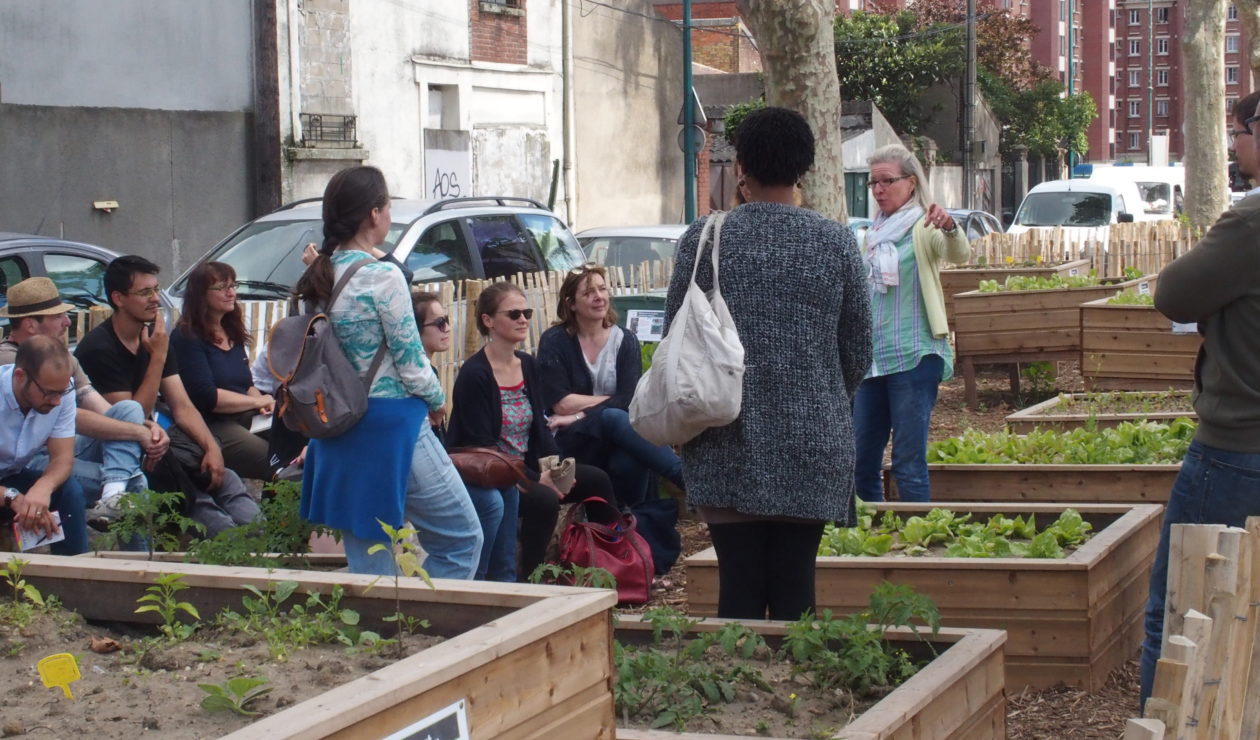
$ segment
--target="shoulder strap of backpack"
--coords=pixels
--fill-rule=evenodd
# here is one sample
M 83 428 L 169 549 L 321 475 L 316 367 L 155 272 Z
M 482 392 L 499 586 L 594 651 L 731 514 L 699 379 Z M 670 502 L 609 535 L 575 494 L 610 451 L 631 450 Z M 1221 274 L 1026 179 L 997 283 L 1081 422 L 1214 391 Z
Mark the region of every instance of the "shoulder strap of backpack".
M 329 310 L 350 279 L 359 269 L 365 265 L 377 261 L 371 258 L 366 258 L 351 264 L 335 284 L 329 297 L 327 304 L 324 308 L 325 311 Z

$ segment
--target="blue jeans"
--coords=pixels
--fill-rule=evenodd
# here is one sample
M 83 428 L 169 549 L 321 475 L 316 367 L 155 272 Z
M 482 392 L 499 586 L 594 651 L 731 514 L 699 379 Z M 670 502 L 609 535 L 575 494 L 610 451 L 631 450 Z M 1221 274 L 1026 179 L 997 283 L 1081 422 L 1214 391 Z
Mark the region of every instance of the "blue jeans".
M 520 491 L 515 485 L 501 489 L 485 488 L 465 484 L 480 519 L 484 540 L 475 579 L 514 583 L 517 579 L 517 552 Z
M 419 432 L 414 448 L 404 506 L 404 516 L 417 530 L 419 540 L 427 555 L 424 566 L 429 575 L 436 578 L 471 579 L 476 573 L 484 540 L 476 511 L 464 485 L 450 460 L 426 421 Z M 389 550 L 368 555 L 367 550 L 380 541 L 361 539 L 348 530 L 343 530 L 343 542 L 350 572 L 394 576 L 396 566 Z
M 684 488 L 681 460 L 670 446 L 653 444 L 639 435 L 630 424 L 627 411 L 615 408 L 606 408 L 597 412 L 597 418 L 603 441 L 610 451 L 606 463 L 606 471 L 613 482 L 614 490 L 621 506 L 630 507 L 645 500 L 651 472 L 669 480 L 680 488 Z
M 86 504 L 83 488 L 72 474 L 61 486 L 52 492 L 49 509 L 59 513 L 61 529 L 66 538 L 50 546 L 51 553 L 59 555 L 76 555 L 89 551 L 89 545 L 85 512 Z M 42 472 L 28 467 L 21 471 L 0 480 L 0 487 L 11 487 L 24 492 L 42 476 Z
M 1169 538 L 1172 524 L 1221 524 L 1243 528 L 1247 517 L 1260 515 L 1260 453 L 1231 452 L 1212 448 L 1195 441 L 1189 447 L 1171 492 L 1165 513 L 1161 537 L 1153 565 L 1145 619 L 1145 636 L 1141 657 L 1140 707 L 1144 705 L 1152 690 L 1156 664 L 1161 652 L 1168 572 Z
M 944 359 L 933 353 L 923 357 L 913 370 L 863 380 L 856 394 L 853 413 L 856 448 L 855 482 L 857 496 L 868 502 L 884 501 L 884 495 L 881 476 L 884 453 L 891 431 L 892 441 L 892 469 L 900 500 L 910 502 L 925 502 L 930 500 L 930 487 L 926 451 L 931 416 L 944 370 Z
M 87 501 L 94 503 L 99 499 L 105 483 L 119 481 L 126 483 L 126 490 L 132 491 L 143 490 L 146 484 L 142 468 L 143 450 L 139 442 L 120 440 L 103 440 L 79 434 L 76 438 L 73 474 L 83 488 Z M 105 414 L 109 418 L 135 424 L 144 424 L 143 406 L 132 400 L 123 400 L 111 406 Z M 37 470 L 45 470 L 49 459 L 46 451 L 41 451 L 31 461 L 27 467 Z

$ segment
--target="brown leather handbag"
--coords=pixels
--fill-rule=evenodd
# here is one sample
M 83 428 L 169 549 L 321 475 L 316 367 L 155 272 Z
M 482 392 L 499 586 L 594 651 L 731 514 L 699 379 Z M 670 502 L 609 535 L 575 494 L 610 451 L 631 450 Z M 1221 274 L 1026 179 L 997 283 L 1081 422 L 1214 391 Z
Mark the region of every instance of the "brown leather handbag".
M 463 447 L 450 449 L 448 454 L 464 483 L 484 488 L 502 489 L 520 483 L 527 483 L 531 480 L 526 476 L 524 462 L 493 448 L 483 447 Z

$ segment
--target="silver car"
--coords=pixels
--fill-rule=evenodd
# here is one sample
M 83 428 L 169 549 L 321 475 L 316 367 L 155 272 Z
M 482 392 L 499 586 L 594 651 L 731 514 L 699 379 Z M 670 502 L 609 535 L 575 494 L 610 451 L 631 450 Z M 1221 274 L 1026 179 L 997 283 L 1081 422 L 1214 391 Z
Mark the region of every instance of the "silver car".
M 602 265 L 627 267 L 636 266 L 644 262 L 674 258 L 677 242 L 689 226 L 683 224 L 601 227 L 583 230 L 577 236 L 588 260 Z

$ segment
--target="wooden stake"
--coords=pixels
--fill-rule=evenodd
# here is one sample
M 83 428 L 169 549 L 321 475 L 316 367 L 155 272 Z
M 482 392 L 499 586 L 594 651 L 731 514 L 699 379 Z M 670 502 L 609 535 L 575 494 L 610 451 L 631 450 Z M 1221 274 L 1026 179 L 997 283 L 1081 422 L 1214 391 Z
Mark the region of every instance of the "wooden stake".
M 1250 662 L 1244 675 L 1245 685 L 1243 690 L 1242 713 L 1239 737 L 1243 740 L 1260 740 L 1260 642 L 1255 639 L 1256 634 L 1260 634 L 1260 517 L 1250 517 L 1245 521 L 1251 544 L 1251 590 L 1247 600 L 1248 630 L 1252 635 L 1250 650 Z
M 1206 734 L 1200 734 L 1200 724 L 1206 731 L 1206 724 L 1203 720 L 1202 705 L 1204 690 L 1204 680 L 1207 670 L 1207 662 L 1210 656 L 1210 639 L 1214 620 L 1197 610 L 1192 609 L 1186 613 L 1183 622 L 1185 638 L 1195 645 L 1192 658 L 1187 663 L 1188 668 L 1181 703 L 1181 731 L 1177 736 L 1182 740 L 1195 740 L 1201 736 L 1207 738 Z
M 1203 611 L 1207 609 L 1204 595 L 1203 564 L 1209 554 L 1215 551 L 1220 532 L 1225 529 L 1225 525 L 1197 524 L 1173 524 L 1170 535 L 1168 582 L 1165 611 L 1163 649 L 1167 649 L 1169 638 L 1174 635 L 1183 634 L 1183 616 L 1190 610 Z
M 1124 740 L 1163 740 L 1166 732 L 1164 723 L 1155 719 L 1128 719 L 1125 729 Z

